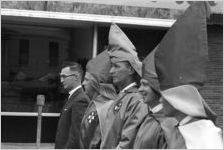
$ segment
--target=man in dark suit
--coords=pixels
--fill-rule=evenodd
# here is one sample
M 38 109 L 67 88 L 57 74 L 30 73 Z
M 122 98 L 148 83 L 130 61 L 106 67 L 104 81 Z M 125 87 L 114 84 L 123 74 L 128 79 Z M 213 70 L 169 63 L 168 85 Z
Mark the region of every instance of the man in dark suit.
M 60 149 L 69 149 L 73 148 L 76 149 L 80 148 L 79 144 L 79 140 L 80 124 L 84 114 L 89 102 L 89 97 L 85 94 L 81 85 L 82 76 L 83 72 L 81 66 L 77 63 L 67 62 L 67 63 L 63 65 L 60 75 L 60 79 L 62 84 L 63 84 L 64 89 L 69 93 L 69 96 L 62 110 L 58 124 L 55 143 L 55 148 Z

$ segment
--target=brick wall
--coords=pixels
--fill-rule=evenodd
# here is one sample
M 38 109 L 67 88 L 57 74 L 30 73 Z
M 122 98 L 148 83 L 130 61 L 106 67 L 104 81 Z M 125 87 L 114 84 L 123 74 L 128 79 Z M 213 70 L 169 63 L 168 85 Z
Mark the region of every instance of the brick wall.
M 223 128 L 223 26 L 214 25 L 210 25 L 209 27 L 208 25 L 208 44 L 209 52 L 208 50 L 209 58 L 209 62 L 207 68 L 207 72 L 208 78 L 207 82 L 201 92 L 203 97 L 212 109 L 213 110 L 217 113 L 218 117 L 216 122 L 219 127 Z

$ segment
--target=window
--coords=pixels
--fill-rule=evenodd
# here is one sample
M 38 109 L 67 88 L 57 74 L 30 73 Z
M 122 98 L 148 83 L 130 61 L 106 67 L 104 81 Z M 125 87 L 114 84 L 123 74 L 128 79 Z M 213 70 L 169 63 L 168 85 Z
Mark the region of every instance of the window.
M 3 34 L 1 41 L 1 51 L 2 49 L 1 54 L 1 62 L 2 66 L 3 64 L 7 64 L 5 62 L 7 56 L 6 55 L 6 45 L 7 41 L 4 36 Z
M 29 40 L 23 39 L 21 41 L 20 39 L 19 46 L 19 64 L 22 65 L 28 65 L 29 61 Z
M 58 66 L 59 64 L 59 46 L 58 42 L 50 42 L 49 45 L 49 65 L 52 66 Z

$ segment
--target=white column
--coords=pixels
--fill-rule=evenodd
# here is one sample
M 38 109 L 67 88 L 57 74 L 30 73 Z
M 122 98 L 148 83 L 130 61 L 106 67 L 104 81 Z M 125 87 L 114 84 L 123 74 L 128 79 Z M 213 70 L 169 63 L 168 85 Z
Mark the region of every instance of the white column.
M 96 57 L 97 53 L 97 46 L 98 42 L 97 44 L 98 36 L 98 31 L 97 24 L 94 24 L 94 28 L 93 31 L 94 29 L 93 34 L 93 55 L 92 56 L 93 58 Z
M 37 125 L 37 129 L 36 142 L 37 148 L 40 149 L 41 141 L 41 135 L 42 119 L 42 111 L 45 101 L 45 96 L 43 95 L 37 95 L 37 104 L 38 110 Z

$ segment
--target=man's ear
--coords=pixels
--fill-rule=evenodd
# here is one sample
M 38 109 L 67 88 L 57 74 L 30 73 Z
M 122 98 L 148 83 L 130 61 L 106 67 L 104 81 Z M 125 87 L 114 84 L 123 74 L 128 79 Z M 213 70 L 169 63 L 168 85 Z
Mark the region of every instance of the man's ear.
M 80 78 L 80 73 L 77 71 L 75 71 L 74 74 L 75 80 L 79 80 L 81 77 Z

